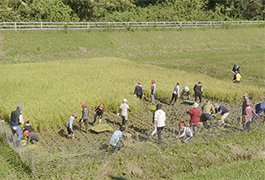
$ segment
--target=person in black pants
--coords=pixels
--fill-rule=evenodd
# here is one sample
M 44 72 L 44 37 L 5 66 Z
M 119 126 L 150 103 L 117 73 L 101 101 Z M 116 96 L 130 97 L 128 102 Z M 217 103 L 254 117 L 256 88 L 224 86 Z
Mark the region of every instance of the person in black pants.
M 138 85 L 136 86 L 135 87 L 134 95 L 136 96 L 136 94 L 138 99 L 139 97 L 141 104 L 142 102 L 142 97 L 144 96 L 142 88 L 142 82 L 138 82 Z
M 202 81 L 200 81 L 196 84 L 195 84 L 194 88 L 195 96 L 195 100 L 197 103 L 197 97 L 199 97 L 200 101 L 201 104 L 202 94 L 203 94 Z

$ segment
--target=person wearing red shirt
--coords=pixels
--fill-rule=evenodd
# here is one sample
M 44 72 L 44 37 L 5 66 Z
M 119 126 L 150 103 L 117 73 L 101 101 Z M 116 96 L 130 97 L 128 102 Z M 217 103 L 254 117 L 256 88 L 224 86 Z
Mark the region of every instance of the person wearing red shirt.
M 197 125 L 200 121 L 200 110 L 198 108 L 198 103 L 195 102 L 191 107 L 192 107 L 194 108 L 186 112 L 189 114 L 190 114 L 191 118 L 190 119 L 190 126 L 193 132 L 196 132 L 197 128 Z

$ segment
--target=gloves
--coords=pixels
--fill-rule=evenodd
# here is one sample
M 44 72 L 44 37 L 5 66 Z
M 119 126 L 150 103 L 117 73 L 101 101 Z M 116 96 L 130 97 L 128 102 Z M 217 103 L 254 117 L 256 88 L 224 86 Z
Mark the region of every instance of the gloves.
M 20 144 L 23 146 L 24 146 L 27 144 L 25 143 Z
M 16 130 L 17 128 L 18 127 L 13 127 L 13 130 Z
M 136 94 L 133 95 L 136 96 Z
M 119 116 L 119 113 L 117 113 L 117 116 Z

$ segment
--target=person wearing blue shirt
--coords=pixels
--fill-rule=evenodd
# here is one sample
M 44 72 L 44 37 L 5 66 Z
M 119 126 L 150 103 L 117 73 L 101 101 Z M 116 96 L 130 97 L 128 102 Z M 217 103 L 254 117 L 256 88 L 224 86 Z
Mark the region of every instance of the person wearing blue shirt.
M 226 107 L 218 105 L 216 102 L 214 105 L 215 111 L 216 109 L 216 114 L 214 114 L 214 116 L 218 115 L 222 115 L 221 119 L 221 123 L 224 124 L 225 122 L 224 123 L 225 118 L 229 115 L 229 111 Z
M 255 107 L 256 113 L 257 114 L 259 115 L 263 112 L 265 115 L 265 103 L 263 102 L 258 103 Z
M 120 150 L 124 145 L 122 141 L 123 139 L 123 135 L 122 133 L 125 129 L 122 125 L 120 129 L 115 131 L 112 136 L 109 142 L 110 144 L 113 148 L 114 151 L 117 147 L 117 150 Z

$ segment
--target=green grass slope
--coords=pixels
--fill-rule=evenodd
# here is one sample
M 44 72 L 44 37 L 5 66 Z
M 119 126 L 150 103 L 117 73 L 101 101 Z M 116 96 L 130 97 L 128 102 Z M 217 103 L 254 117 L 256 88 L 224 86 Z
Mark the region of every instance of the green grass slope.
M 1 135 L 0 137 L 0 178 L 4 180 L 13 179 L 30 179 L 31 177 L 31 171 L 29 167 L 23 163 L 17 153 L 13 151 L 5 141 L 5 140 Z
M 244 27 L 240 28 L 232 28 L 224 29 L 220 28 L 190 29 L 177 30 L 121 31 L 69 31 L 66 33 L 62 31 L 4 31 L 0 32 L 0 63 L 18 63 L 48 61 L 72 59 L 84 59 L 96 57 L 115 57 L 129 59 L 138 63 L 145 63 L 184 70 L 188 72 L 193 72 L 231 81 L 232 77 L 231 70 L 234 63 L 238 63 L 242 69 L 242 82 L 256 86 L 264 87 L 265 71 L 264 63 L 265 51 L 265 42 L 264 27 Z

